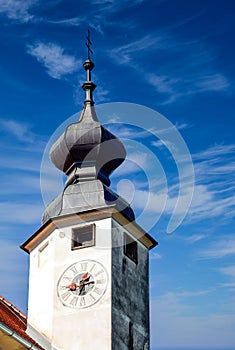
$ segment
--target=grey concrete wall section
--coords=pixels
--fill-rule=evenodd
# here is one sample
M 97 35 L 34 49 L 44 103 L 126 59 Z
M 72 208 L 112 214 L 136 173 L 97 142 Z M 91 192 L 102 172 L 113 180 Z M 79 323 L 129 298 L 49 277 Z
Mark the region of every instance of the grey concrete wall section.
M 123 246 L 124 240 L 124 235 L 125 229 L 114 221 L 113 220 L 112 235 L 112 241 L 113 245 L 112 252 L 112 350 L 127 350 L 131 349 L 136 350 L 149 350 L 149 258 L 148 249 L 138 242 L 138 263 L 136 264 L 125 255 Z M 133 325 L 133 346 L 130 345 L 129 328 L 130 321 Z

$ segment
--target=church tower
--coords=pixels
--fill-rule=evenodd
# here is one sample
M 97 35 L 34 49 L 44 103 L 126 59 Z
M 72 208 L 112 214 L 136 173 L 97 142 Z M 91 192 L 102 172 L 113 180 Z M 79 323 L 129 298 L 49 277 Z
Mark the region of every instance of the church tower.
M 47 206 L 43 215 L 42 226 L 21 246 L 30 256 L 28 315 L 28 324 L 27 333 L 46 349 L 69 350 L 87 349 L 120 350 L 149 350 L 149 250 L 158 243 L 136 223 L 133 211 L 128 203 L 110 189 L 110 174 L 124 161 L 126 153 L 124 144 L 100 124 L 94 107 L 93 92 L 96 86 L 91 79 L 91 74 L 94 64 L 90 58 L 90 40 L 88 36 L 88 58 L 83 65 L 86 72 L 86 80 L 82 87 L 85 92 L 84 107 L 79 121 L 70 125 L 53 145 L 50 152 L 51 159 L 55 166 L 66 174 L 67 180 L 63 192 Z

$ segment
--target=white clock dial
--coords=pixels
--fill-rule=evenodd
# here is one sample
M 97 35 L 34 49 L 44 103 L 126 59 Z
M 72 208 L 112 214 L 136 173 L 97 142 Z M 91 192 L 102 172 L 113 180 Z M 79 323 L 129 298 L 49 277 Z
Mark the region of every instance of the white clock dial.
M 66 269 L 61 276 L 58 282 L 57 291 L 59 298 L 63 305 L 74 308 L 85 308 L 90 306 L 96 303 L 101 299 L 104 294 L 106 290 L 108 278 L 107 273 L 103 265 L 96 261 L 92 260 L 83 260 L 73 264 Z

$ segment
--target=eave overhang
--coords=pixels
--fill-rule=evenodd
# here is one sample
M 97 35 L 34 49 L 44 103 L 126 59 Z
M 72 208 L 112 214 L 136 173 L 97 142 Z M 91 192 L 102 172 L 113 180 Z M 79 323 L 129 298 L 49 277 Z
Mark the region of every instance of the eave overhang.
M 155 239 L 139 226 L 135 221 L 131 221 L 127 218 L 121 213 L 114 208 L 103 208 L 103 209 L 87 211 L 82 213 L 72 214 L 62 216 L 49 219 L 46 223 L 41 226 L 30 238 L 19 247 L 28 253 L 30 253 L 43 241 L 56 229 L 74 225 L 80 223 L 89 222 L 93 220 L 101 220 L 107 218 L 112 218 L 122 225 L 127 230 L 141 243 L 149 250 L 155 247 L 158 243 Z

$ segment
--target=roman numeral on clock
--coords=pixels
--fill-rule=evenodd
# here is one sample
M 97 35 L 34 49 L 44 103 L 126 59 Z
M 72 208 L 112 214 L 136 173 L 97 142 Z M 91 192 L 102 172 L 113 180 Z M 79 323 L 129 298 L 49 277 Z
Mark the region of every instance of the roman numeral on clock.
M 63 276 L 63 280 L 64 279 L 68 281 L 72 280 L 71 279 L 71 277 L 65 276 Z
M 81 263 L 81 269 L 82 271 L 86 271 L 87 269 L 87 264 L 88 266 L 87 262 L 83 262 L 85 263 Z
M 73 266 L 71 269 L 71 270 L 73 273 L 73 275 L 76 275 L 78 272 L 76 266 Z
M 61 295 L 61 296 L 64 301 L 66 301 L 70 296 L 71 295 L 69 291 L 66 292 Z
M 98 271 L 95 275 L 96 277 L 103 273 L 104 271 L 105 270 L 102 270 Z
M 76 296 L 75 295 L 71 301 L 70 302 L 71 307 L 72 306 L 76 306 L 78 301 L 78 297 Z
M 85 306 L 86 304 L 85 298 L 83 297 L 81 297 L 80 302 L 80 306 Z
M 96 284 L 103 284 L 107 281 L 104 279 L 100 279 L 96 281 Z
M 93 270 L 96 264 L 92 264 L 91 268 L 89 268 L 89 269 L 90 274 Z
M 99 294 L 97 295 L 101 295 L 103 291 L 101 291 L 103 290 L 97 287 L 95 287 L 93 291 L 93 292 Z
M 96 298 L 91 294 L 89 294 L 89 299 L 90 297 L 91 302 L 95 302 L 96 300 Z
M 61 291 L 66 290 L 67 290 L 67 287 L 65 286 L 60 286 L 59 288 Z

